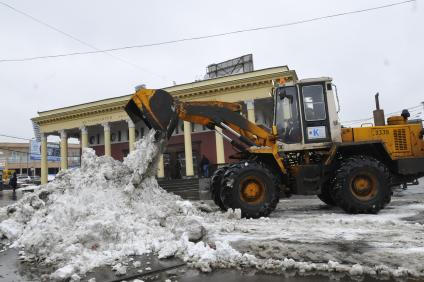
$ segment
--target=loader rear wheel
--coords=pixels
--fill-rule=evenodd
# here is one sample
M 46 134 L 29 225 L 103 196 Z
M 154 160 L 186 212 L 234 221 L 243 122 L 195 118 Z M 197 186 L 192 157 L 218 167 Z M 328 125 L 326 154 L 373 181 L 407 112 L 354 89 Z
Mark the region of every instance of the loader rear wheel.
M 267 168 L 263 165 L 255 162 L 242 162 L 237 164 L 230 166 L 225 173 L 222 182 L 223 186 L 222 196 L 222 200 L 225 207 L 233 209 L 241 209 L 242 215 L 243 217 L 252 218 L 258 218 L 264 216 L 268 216 L 277 206 L 279 199 L 279 187 L 278 178 Z
M 344 210 L 349 213 L 375 213 L 384 208 L 386 204 L 390 202 L 391 196 L 391 190 L 389 186 L 389 172 L 387 168 L 383 163 L 372 157 L 360 155 L 361 156 L 353 156 L 343 160 L 341 166 L 337 171 L 333 193 L 335 202 Z
M 210 190 L 212 199 L 216 205 L 220 207 L 221 210 L 226 210 L 226 208 L 223 203 L 221 197 L 222 199 L 222 179 L 228 167 L 223 167 L 216 170 L 211 178 L 211 183 Z

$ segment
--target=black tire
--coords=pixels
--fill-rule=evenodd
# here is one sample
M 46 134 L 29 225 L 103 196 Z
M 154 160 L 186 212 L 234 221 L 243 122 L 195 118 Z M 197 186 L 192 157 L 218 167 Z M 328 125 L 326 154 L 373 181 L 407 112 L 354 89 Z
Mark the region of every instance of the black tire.
M 336 203 L 332 195 L 333 187 L 334 183 L 332 182 L 335 182 L 330 180 L 328 181 L 322 185 L 321 192 L 321 193 L 317 195 L 320 200 L 326 204 L 330 206 L 336 206 Z
M 359 155 L 349 157 L 341 162 L 340 166 L 336 173 L 335 183 L 333 189 L 333 197 L 338 206 L 348 213 L 376 213 L 385 207 L 386 204 L 390 202 L 391 196 L 391 190 L 389 186 L 390 176 L 388 169 L 383 163 L 376 159 L 368 156 Z
M 224 167 L 217 169 L 214 173 L 211 178 L 211 184 L 210 189 L 211 197 L 215 204 L 220 207 L 221 210 L 227 210 L 223 203 L 221 199 L 222 187 L 222 179 L 224 174 L 228 168 L 229 167 Z
M 225 207 L 233 209 L 241 209 L 242 217 L 253 218 L 257 218 L 269 215 L 276 207 L 279 201 L 279 189 L 278 177 L 263 165 L 255 162 L 248 162 L 246 161 L 230 166 L 225 173 L 222 182 L 222 186 L 223 188 L 221 198 Z

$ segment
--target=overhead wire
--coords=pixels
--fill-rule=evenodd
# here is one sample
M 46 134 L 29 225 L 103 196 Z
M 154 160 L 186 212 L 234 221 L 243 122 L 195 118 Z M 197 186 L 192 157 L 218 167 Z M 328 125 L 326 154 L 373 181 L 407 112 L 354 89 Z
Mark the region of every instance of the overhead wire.
M 422 109 L 422 105 L 417 105 L 419 106 L 415 106 L 407 108 L 403 108 L 403 109 L 387 113 L 384 115 L 388 115 L 387 116 L 400 113 L 405 109 L 409 111 L 411 115 L 417 111 L 419 111 Z M 370 117 L 366 118 L 360 119 L 345 121 L 340 122 L 345 125 L 354 124 L 360 124 L 358 123 L 369 121 L 373 119 L 373 117 Z
M 384 9 L 417 1 L 415 0 L 408 0 L 404 1 L 389 4 L 368 8 L 349 11 L 301 20 L 273 25 L 242 29 L 219 33 L 184 38 L 150 43 L 133 45 L 90 51 L 73 52 L 60 54 L 21 58 L 9 59 L 0 59 L 0 63 L 11 62 L 18 62 L 42 59 L 48 59 L 71 56 L 92 54 L 108 52 L 112 52 L 131 49 L 151 47 L 155 46 L 166 45 L 190 41 L 197 40 L 202 40 L 212 38 L 221 37 L 244 33 L 258 31 L 274 29 L 303 24 L 318 21 L 339 17 Z
M 17 139 L 29 141 L 33 140 L 33 139 L 22 137 L 13 136 L 5 134 L 0 134 L 0 137 L 5 137 L 15 139 Z
M 75 36 L 56 27 L 31 15 L 9 4 L 0 1 L 0 5 L 2 5 L 40 24 L 67 37 L 73 40 L 78 42 L 83 45 L 95 50 L 95 51 L 103 53 L 110 57 L 120 61 L 125 64 L 129 65 L 136 69 L 152 74 L 161 78 L 164 80 L 170 80 L 165 76 L 151 71 L 139 66 L 139 65 L 133 63 L 113 54 L 108 53 L 108 51 L 104 51 L 87 42 L 80 39 Z

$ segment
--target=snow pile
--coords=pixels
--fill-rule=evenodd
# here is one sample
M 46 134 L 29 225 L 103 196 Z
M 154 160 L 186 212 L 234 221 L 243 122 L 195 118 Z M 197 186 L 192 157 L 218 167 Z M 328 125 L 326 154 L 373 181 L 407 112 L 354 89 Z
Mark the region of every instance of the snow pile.
M 57 270 L 51 276 L 56 279 L 65 279 L 76 273 L 84 273 L 97 266 L 114 263 L 116 259 L 120 259 L 130 255 L 139 255 L 151 252 L 158 252 L 161 257 L 176 255 L 185 256 L 186 249 L 196 245 L 189 240 L 198 241 L 205 235 L 205 228 L 201 225 L 202 215 L 190 202 L 182 201 L 180 197 L 168 193 L 158 186 L 155 177 L 158 147 L 162 144 L 154 143 L 154 132 L 150 132 L 148 136 L 137 144 L 137 148 L 122 163 L 109 157 L 97 157 L 93 150 L 84 150 L 81 168 L 67 171 L 58 175 L 56 179 L 35 192 L 24 196 L 17 204 L 0 209 L 0 240 L 22 249 L 21 255 L 24 260 L 36 260 L 43 263 L 57 265 Z

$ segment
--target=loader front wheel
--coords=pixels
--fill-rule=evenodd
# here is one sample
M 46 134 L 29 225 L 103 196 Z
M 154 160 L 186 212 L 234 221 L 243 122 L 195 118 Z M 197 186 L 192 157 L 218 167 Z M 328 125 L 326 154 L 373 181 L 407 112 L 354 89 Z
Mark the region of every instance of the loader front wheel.
M 264 216 L 268 216 L 277 206 L 279 199 L 279 184 L 276 176 L 267 168 L 263 165 L 255 162 L 243 162 L 230 166 L 224 175 L 222 182 L 222 200 L 225 207 L 233 209 L 240 209 L 243 217 L 252 218 L 258 218 Z
M 336 206 L 336 203 L 332 195 L 332 186 L 335 184 L 330 181 L 324 183 L 321 189 L 321 193 L 317 195 L 320 200 L 326 204 L 330 206 Z
M 226 208 L 223 203 L 221 197 L 222 199 L 222 181 L 224 174 L 228 168 L 229 167 L 223 167 L 218 169 L 214 172 L 214 173 L 211 178 L 211 184 L 210 189 L 211 197 L 215 204 L 220 207 L 221 210 L 226 210 Z
M 391 190 L 389 186 L 389 172 L 387 168 L 383 163 L 372 157 L 360 155 L 361 156 L 353 156 L 343 160 L 341 166 L 337 171 L 333 193 L 334 199 L 338 206 L 349 213 L 375 213 L 384 208 L 386 204 L 390 202 L 391 194 Z

